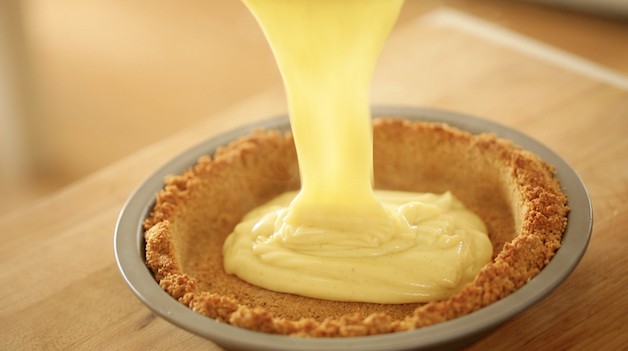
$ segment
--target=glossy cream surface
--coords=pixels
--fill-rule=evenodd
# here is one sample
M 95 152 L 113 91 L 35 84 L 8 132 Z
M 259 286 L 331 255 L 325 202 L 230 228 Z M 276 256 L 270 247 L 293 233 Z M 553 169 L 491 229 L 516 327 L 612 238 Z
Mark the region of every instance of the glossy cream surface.
M 491 257 L 492 246 L 486 235 L 486 229 L 482 221 L 449 193 L 439 194 L 426 194 L 386 191 L 375 191 L 376 198 L 381 202 L 393 229 L 376 237 L 360 234 L 364 227 L 356 226 L 348 230 L 332 225 L 323 228 L 300 225 L 294 226 L 286 220 L 290 210 L 289 205 L 297 192 L 286 193 L 249 213 L 225 242 L 225 269 L 255 285 L 277 291 L 330 300 L 387 303 L 425 302 L 446 297 L 460 290 L 463 285 L 470 281 Z

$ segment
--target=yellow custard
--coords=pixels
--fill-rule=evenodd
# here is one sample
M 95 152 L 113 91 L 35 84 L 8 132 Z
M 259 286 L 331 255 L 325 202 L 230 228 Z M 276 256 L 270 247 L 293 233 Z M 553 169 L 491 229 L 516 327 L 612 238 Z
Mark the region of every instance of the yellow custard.
M 441 195 L 392 192 L 373 192 L 372 130 L 368 97 L 373 72 L 379 52 L 397 17 L 404 0 L 244 0 L 259 21 L 272 48 L 284 80 L 290 111 L 290 121 L 298 156 L 301 179 L 301 191 L 285 194 L 250 213 L 228 238 L 223 248 L 225 271 L 253 284 L 272 290 L 331 300 L 388 303 L 423 302 L 446 297 L 458 291 L 491 259 L 492 247 L 482 222 L 449 193 Z
M 297 193 L 286 193 L 249 213 L 226 241 L 225 250 L 229 253 L 224 260 L 226 270 L 255 285 L 277 291 L 330 300 L 384 303 L 400 303 L 425 302 L 446 297 L 460 290 L 464 284 L 470 281 L 491 257 L 492 247 L 486 235 L 486 228 L 480 219 L 468 210 L 449 193 L 440 195 L 385 191 L 377 191 L 376 195 L 389 215 L 394 229 L 390 235 L 375 241 L 361 234 L 363 227 L 357 226 L 352 232 L 329 228 L 291 227 L 284 222 L 291 209 L 287 206 Z

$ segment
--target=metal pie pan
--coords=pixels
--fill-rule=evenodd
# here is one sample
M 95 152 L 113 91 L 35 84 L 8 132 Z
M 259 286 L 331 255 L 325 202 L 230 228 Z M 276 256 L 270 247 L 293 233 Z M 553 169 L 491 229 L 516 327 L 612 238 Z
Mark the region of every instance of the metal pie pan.
M 114 241 L 115 256 L 121 273 L 134 294 L 153 312 L 176 326 L 208 339 L 228 350 L 318 351 L 325 350 L 449 350 L 462 348 L 478 340 L 505 322 L 537 303 L 563 282 L 576 266 L 585 252 L 592 231 L 592 207 L 586 188 L 574 170 L 558 155 L 544 145 L 520 132 L 499 124 L 479 118 L 447 111 L 409 107 L 374 107 L 373 116 L 392 116 L 415 120 L 442 122 L 473 133 L 490 132 L 536 154 L 556 168 L 558 178 L 568 199 L 570 208 L 568 223 L 561 247 L 548 265 L 528 283 L 510 295 L 473 313 L 445 322 L 411 331 L 371 336 L 336 338 L 302 338 L 256 332 L 222 323 L 196 313 L 173 298 L 160 287 L 145 264 L 145 245 L 143 235 L 142 223 L 154 205 L 155 195 L 163 188 L 163 180 L 167 175 L 178 174 L 194 164 L 200 156 L 214 153 L 217 148 L 258 128 L 289 130 L 288 116 L 281 116 L 248 125 L 209 139 L 174 158 L 150 175 L 130 196 L 120 214 L 115 228 Z

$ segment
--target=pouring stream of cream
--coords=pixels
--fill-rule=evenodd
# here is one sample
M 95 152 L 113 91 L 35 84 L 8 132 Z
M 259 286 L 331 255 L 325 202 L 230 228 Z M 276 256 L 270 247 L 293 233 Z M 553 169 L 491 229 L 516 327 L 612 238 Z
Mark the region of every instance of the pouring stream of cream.
M 373 191 L 372 129 L 369 105 L 369 91 L 377 57 L 398 16 L 403 0 L 243 0 L 259 21 L 271 46 L 284 81 L 301 176 L 301 190 L 297 193 L 288 193 L 251 212 L 226 240 L 223 250 L 225 270 L 251 283 L 271 290 L 330 300 L 387 303 L 422 302 L 447 297 L 472 279 L 491 256 L 492 248 L 482 221 L 448 193 L 442 195 Z

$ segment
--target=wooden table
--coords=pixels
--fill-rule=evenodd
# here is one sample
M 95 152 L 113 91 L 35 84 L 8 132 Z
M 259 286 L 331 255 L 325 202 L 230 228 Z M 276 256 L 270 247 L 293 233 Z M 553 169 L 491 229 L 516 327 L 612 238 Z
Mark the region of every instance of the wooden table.
M 469 349 L 474 350 L 514 349 L 529 350 L 619 350 L 628 346 L 628 257 L 628 78 L 511 32 L 455 11 L 440 10 L 407 22 L 392 35 L 380 60 L 373 88 L 373 103 L 378 104 L 421 106 L 459 111 L 489 119 L 520 130 L 544 143 L 564 157 L 580 175 L 589 189 L 594 208 L 595 222 L 589 249 L 572 275 L 548 297 Z M 128 289 L 118 271 L 112 249 L 113 233 L 117 217 L 126 199 L 137 185 L 160 165 L 196 143 L 226 130 L 285 111 L 282 87 L 276 86 L 208 118 L 202 123 L 154 144 L 36 204 L 0 218 L 2 241 L 0 248 L 0 349 L 90 350 L 169 349 L 220 349 L 212 343 L 178 328 L 153 315 Z

